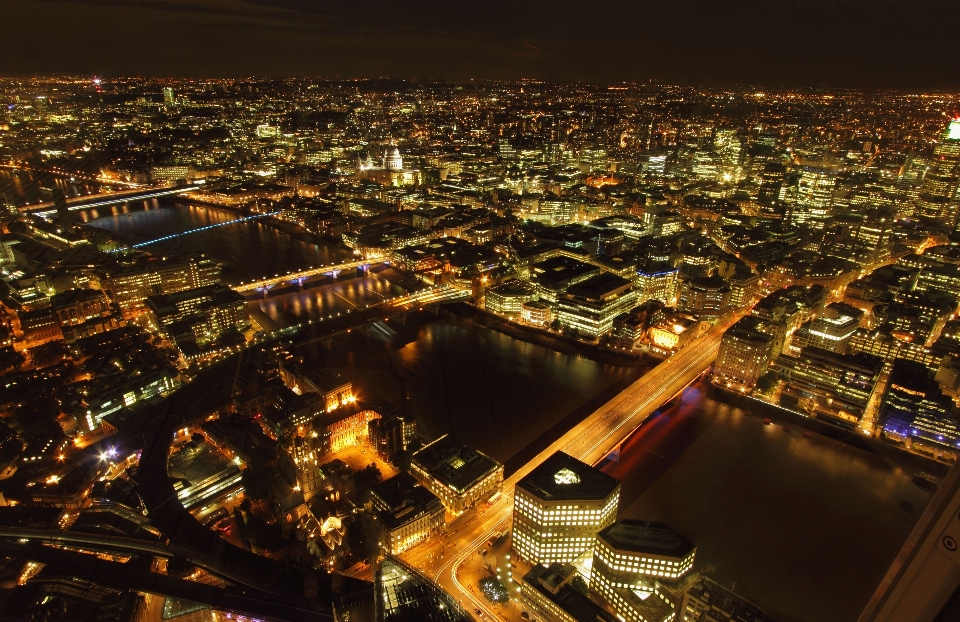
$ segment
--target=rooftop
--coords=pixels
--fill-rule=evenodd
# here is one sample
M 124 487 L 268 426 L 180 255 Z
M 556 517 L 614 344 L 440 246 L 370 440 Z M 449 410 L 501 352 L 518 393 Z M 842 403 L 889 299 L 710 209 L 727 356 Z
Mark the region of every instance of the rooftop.
M 617 618 L 571 586 L 568 580 L 574 571 L 572 567 L 566 567 L 562 564 L 556 563 L 548 567 L 541 564 L 534 567 L 523 577 L 524 581 L 558 606 L 577 622 L 615 622 Z
M 377 622 L 472 622 L 472 617 L 444 590 L 409 566 L 394 557 L 387 556 L 378 567 L 375 574 L 375 608 Z
M 608 498 L 620 485 L 619 481 L 597 469 L 578 460 L 559 450 L 517 483 L 518 487 L 542 499 L 551 501 L 572 500 L 598 500 Z
M 629 551 L 639 553 L 684 558 L 694 551 L 695 545 L 663 523 L 633 519 L 622 519 L 598 533 L 598 536 L 608 543 L 612 547 L 622 551 Z
M 618 294 L 627 289 L 631 286 L 631 281 L 611 273 L 602 273 L 570 287 L 566 293 L 571 296 L 596 300 L 602 300 Z
M 412 458 L 414 464 L 419 466 L 432 477 L 459 492 L 465 491 L 501 466 L 498 462 L 482 453 L 463 444 L 449 435 L 445 435 L 420 449 Z

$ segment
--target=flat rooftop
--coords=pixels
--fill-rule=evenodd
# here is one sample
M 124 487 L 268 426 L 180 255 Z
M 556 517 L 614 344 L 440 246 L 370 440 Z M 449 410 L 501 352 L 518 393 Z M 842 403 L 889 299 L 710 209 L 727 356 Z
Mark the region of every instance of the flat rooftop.
M 463 444 L 449 435 L 444 435 L 421 449 L 411 457 L 413 462 L 434 478 L 457 491 L 462 493 L 487 476 L 501 467 L 499 463 L 482 453 Z
M 606 272 L 592 277 L 577 284 L 570 286 L 567 291 L 567 295 L 594 300 L 602 300 L 608 298 L 628 289 L 632 284 L 630 280 L 624 278 L 611 273 Z
M 517 483 L 518 487 L 539 498 L 550 501 L 579 500 L 601 500 L 606 498 L 619 487 L 620 481 L 587 464 L 580 461 L 559 450 Z
M 532 266 L 532 273 L 536 275 L 537 281 L 548 287 L 554 288 L 561 287 L 575 279 L 593 273 L 599 273 L 599 268 L 589 264 L 561 255 L 547 260 Z
M 599 532 L 598 536 L 614 548 L 623 551 L 679 558 L 684 558 L 695 549 L 695 545 L 663 523 L 633 519 L 622 519 Z

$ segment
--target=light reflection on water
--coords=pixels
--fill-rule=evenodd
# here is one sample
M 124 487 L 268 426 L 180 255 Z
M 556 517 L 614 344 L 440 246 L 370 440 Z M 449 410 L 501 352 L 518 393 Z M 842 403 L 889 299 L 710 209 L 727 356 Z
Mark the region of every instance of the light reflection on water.
M 233 284 L 335 262 L 348 254 L 346 250 L 309 243 L 296 239 L 277 229 L 257 221 L 249 221 L 198 232 L 147 246 L 143 249 L 155 255 L 175 255 L 193 253 L 204 253 L 227 263 L 222 275 L 225 282 Z M 206 226 L 237 219 L 239 215 L 232 212 L 193 205 L 174 204 L 165 200 L 159 209 L 131 209 L 127 215 L 120 209 L 109 215 L 99 212 L 102 217 L 89 220 L 88 224 L 115 232 L 127 243 L 133 244 Z

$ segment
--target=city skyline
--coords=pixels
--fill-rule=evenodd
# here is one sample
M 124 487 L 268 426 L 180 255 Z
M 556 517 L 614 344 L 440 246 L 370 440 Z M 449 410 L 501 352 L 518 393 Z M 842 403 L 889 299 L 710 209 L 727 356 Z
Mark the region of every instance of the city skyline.
M 932 622 L 951 613 L 960 493 L 960 94 L 855 88 L 720 86 L 659 81 L 352 78 L 170 78 L 100 72 L 0 79 L 0 617 L 27 622 L 521 622 Z M 147 12 L 179 19 L 189 6 L 198 23 L 316 29 L 323 20 L 382 9 L 363 32 L 344 26 L 339 33 L 390 49 L 382 66 L 422 67 L 403 46 L 424 8 L 374 4 L 312 13 L 293 0 L 235 4 L 102 1 L 69 6 L 129 20 Z M 490 23 L 478 22 L 431 35 L 428 52 L 454 35 L 477 47 L 469 62 L 484 64 Z M 546 40 L 534 39 L 520 52 L 559 62 Z M 166 59 L 199 68 L 207 62 L 185 46 Z M 430 23 L 451 24 L 467 10 L 459 7 Z M 495 31 L 511 46 L 520 25 Z M 491 61 L 506 72 L 526 70 L 501 58 Z M 380 36 L 390 16 L 401 38 Z M 216 50 L 221 30 L 201 44 Z M 709 24 L 729 36 L 729 20 Z M 281 58 L 258 46 L 264 63 Z

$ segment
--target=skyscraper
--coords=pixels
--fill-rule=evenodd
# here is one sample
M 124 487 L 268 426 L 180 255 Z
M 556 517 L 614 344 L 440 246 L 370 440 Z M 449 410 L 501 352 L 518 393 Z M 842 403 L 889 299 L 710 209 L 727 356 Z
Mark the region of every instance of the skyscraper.
M 836 184 L 836 171 L 828 167 L 814 166 L 801 166 L 796 202 L 790 205 L 787 214 L 787 223 L 794 225 L 803 225 L 822 230 L 831 214 L 831 210 L 833 202 L 833 194 Z

